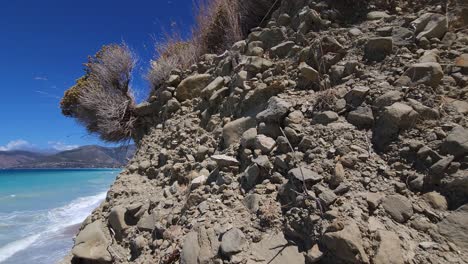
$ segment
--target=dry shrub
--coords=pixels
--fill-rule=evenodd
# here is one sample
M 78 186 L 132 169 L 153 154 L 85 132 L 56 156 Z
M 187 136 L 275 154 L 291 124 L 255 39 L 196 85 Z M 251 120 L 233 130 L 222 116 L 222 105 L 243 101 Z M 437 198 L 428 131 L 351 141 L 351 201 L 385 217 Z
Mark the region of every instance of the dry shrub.
M 132 113 L 135 103 L 129 85 L 131 78 L 131 73 L 135 64 L 132 54 L 126 45 L 109 45 L 104 47 L 94 56 L 88 58 L 88 61 L 85 65 L 85 75 L 77 80 L 76 84 L 64 93 L 61 103 L 62 113 L 66 116 L 75 118 L 86 127 L 89 132 L 98 134 L 103 141 L 116 142 L 125 141 L 131 139 L 135 121 Z
M 156 45 L 156 52 L 157 58 L 151 62 L 151 68 L 147 76 L 151 84 L 153 89 L 157 89 L 162 85 L 173 69 L 185 70 L 195 63 L 201 55 L 211 53 L 219 53 L 229 48 L 236 42 L 246 37 L 251 29 L 258 26 L 271 15 L 275 7 L 279 6 L 280 0 L 198 0 L 196 8 L 196 23 L 192 28 L 192 36 L 189 40 L 183 41 L 178 34 L 167 35 L 165 41 Z

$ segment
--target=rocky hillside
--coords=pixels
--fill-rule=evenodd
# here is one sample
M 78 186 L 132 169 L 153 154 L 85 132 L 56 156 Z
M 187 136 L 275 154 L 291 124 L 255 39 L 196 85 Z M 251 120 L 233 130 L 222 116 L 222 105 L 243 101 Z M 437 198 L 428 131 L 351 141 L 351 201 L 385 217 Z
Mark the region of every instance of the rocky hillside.
M 0 152 L 0 168 L 6 169 L 17 168 L 117 168 L 125 166 L 128 161 L 133 155 L 135 151 L 135 147 L 134 145 L 111 148 L 98 146 L 85 146 L 75 149 L 67 151 L 63 151 L 52 155 L 48 154 L 23 151 L 8 151 Z
M 468 24 L 468 17 L 453 17 L 446 15 L 445 4 L 417 0 L 412 7 L 400 5 L 368 12 L 363 19 L 351 24 L 326 2 L 300 1 L 282 1 L 264 28 L 254 28 L 246 40 L 238 42 L 221 55 L 207 54 L 187 71 L 174 70 L 167 82 L 148 102 L 139 105 L 135 111 L 147 125 L 135 156 L 113 185 L 105 201 L 82 225 L 70 257 L 64 263 L 249 263 L 375 263 L 468 263 L 468 30 L 451 28 L 453 18 Z M 348 2 L 347 10 L 356 8 Z

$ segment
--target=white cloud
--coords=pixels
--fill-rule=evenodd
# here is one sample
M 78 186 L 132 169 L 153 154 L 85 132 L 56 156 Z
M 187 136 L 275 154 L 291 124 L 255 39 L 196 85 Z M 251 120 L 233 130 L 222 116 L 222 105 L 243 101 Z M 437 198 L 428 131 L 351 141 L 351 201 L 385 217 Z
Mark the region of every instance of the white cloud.
M 47 77 L 43 76 L 37 76 L 33 78 L 35 80 L 42 81 L 46 81 L 49 79 Z
M 79 145 L 69 145 L 59 141 L 49 141 L 48 144 L 54 149 L 58 151 L 64 151 L 71 150 L 75 149 L 79 147 Z
M 0 146 L 0 151 L 23 150 L 29 150 L 35 147 L 27 141 L 20 139 L 17 140 L 14 140 L 9 142 L 4 146 Z

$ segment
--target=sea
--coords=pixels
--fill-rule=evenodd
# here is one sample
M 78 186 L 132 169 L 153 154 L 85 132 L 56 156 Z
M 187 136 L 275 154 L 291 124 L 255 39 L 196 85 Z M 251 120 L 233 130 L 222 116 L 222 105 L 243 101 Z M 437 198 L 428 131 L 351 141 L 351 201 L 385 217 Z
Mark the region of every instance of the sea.
M 68 254 L 73 245 L 73 239 L 81 223 L 106 197 L 106 193 L 120 171 L 116 169 L 42 169 L 38 170 L 0 170 L 0 264 L 51 264 L 56 263 Z

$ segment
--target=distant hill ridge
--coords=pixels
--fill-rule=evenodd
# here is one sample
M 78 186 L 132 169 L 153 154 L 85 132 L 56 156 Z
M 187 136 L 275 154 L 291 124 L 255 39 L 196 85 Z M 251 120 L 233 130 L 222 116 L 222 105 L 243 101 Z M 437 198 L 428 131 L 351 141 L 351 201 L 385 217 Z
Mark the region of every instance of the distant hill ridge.
M 125 166 L 127 162 L 133 155 L 136 149 L 134 145 L 115 147 L 111 148 L 93 145 L 85 146 L 74 149 L 53 154 L 46 154 L 37 152 L 25 151 L 0 151 L 0 169 L 23 168 L 116 168 Z

